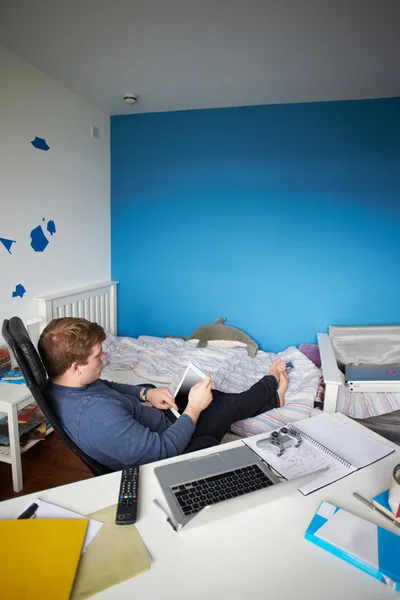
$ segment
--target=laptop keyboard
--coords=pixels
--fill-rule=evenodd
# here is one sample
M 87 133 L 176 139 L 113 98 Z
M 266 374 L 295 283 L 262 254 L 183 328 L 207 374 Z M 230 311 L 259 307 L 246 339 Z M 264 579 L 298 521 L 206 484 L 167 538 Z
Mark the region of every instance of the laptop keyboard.
M 216 475 L 196 480 L 183 484 L 171 487 L 171 490 L 175 497 L 183 513 L 186 517 L 196 514 L 204 507 L 246 494 L 273 485 L 273 483 L 265 474 L 258 465 L 254 464 Z

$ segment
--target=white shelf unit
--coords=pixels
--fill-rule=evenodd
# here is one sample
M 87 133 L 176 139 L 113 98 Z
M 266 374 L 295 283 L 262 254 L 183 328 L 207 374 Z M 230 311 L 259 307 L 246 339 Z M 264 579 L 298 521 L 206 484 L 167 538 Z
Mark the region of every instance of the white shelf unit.
M 13 488 L 15 492 L 20 492 L 23 488 L 21 454 L 25 452 L 41 440 L 32 440 L 22 447 L 20 446 L 18 426 L 18 411 L 34 401 L 34 399 L 26 386 L 13 384 L 0 383 L 0 412 L 7 414 L 9 432 L 10 446 L 0 446 L 0 462 L 11 464 L 12 472 Z M 54 429 L 49 428 L 46 435 Z

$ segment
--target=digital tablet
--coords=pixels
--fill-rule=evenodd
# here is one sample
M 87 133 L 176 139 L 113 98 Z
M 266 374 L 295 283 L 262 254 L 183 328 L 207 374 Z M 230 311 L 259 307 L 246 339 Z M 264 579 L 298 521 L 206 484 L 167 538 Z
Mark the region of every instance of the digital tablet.
M 191 388 L 197 383 L 205 378 L 207 375 L 192 363 L 189 363 L 178 386 L 174 395 L 176 405 L 178 406 L 178 411 L 171 409 L 174 415 L 178 418 L 186 409 L 188 402 L 188 395 Z

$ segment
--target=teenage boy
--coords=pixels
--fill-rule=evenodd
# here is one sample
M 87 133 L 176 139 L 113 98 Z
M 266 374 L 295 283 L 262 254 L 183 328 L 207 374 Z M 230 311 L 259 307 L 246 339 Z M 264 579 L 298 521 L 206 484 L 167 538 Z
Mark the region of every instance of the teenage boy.
M 245 392 L 237 394 L 228 394 L 213 389 L 210 375 L 190 389 L 187 408 L 178 420 L 169 409 L 176 406 L 170 391 L 167 387 L 153 388 L 121 384 L 99 379 L 105 355 L 101 349 L 106 334 L 101 326 L 85 319 L 67 317 L 52 320 L 41 334 L 38 349 L 49 377 L 49 381 L 44 392 L 48 403 L 70 437 L 87 455 L 113 470 L 119 470 L 125 465 L 141 465 L 194 450 L 204 446 L 204 440 L 220 442 L 235 421 L 252 417 L 283 405 L 288 382 L 285 372 L 286 364 L 278 358 L 274 361 L 267 375 Z M 152 406 L 145 406 L 142 401 L 148 401 Z

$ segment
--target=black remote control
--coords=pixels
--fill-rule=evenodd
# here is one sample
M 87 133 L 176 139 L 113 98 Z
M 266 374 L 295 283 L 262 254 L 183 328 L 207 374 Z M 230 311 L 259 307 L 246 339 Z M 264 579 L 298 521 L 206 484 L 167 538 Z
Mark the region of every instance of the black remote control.
M 134 524 L 137 519 L 138 489 L 139 483 L 139 467 L 126 467 L 122 470 L 116 517 L 116 525 L 125 525 Z

